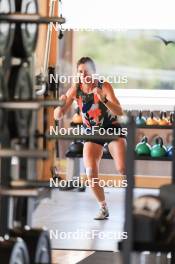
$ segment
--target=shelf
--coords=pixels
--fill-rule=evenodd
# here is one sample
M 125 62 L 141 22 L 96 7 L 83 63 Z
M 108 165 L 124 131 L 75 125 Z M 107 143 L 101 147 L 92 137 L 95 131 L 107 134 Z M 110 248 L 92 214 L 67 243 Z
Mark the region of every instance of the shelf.
M 154 125 L 149 125 L 151 126 L 147 125 L 136 125 L 136 128 L 143 129 L 173 129 L 173 126 L 171 125 L 164 126 Z
M 136 154 L 135 155 L 135 160 L 143 160 L 147 161 L 145 160 L 152 161 L 171 161 L 174 159 L 171 157 L 164 157 L 154 158 L 150 156 L 140 156 Z
M 173 160 L 172 157 L 167 157 L 153 158 L 149 156 L 141 156 L 135 155 L 135 160 L 139 160 L 152 161 L 171 161 Z M 70 154 L 68 153 L 67 152 L 66 157 L 71 158 L 81 158 L 83 157 L 82 154 L 77 154 L 79 155 L 71 153 Z M 102 159 L 112 159 L 112 155 L 111 157 L 110 153 L 106 154 L 103 154 Z

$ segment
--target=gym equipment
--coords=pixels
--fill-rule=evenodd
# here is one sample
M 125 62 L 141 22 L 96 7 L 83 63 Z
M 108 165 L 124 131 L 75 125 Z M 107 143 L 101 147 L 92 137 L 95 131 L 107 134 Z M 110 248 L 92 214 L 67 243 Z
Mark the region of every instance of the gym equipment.
M 27 62 L 20 65 L 16 65 L 11 68 L 11 71 L 8 85 L 9 91 L 9 97 L 13 100 L 32 100 L 33 91 L 32 90 L 32 82 L 29 71 Z M 11 134 L 11 137 L 17 137 L 24 138 L 28 137 L 32 119 L 32 112 L 28 110 L 24 110 L 20 111 L 16 110 L 17 111 L 10 112 L 9 115 L 9 130 Z
M 161 126 L 165 126 L 169 124 L 168 119 L 166 117 L 166 112 L 161 111 L 159 121 L 158 119 L 158 124 Z
M 3 56 L 5 56 L 9 51 L 11 47 L 13 41 L 15 25 L 14 24 L 10 24 L 5 22 L 0 22 L 0 57 Z M 6 14 L 14 12 L 15 8 L 14 4 L 14 0 L 1 0 L 0 3 L 0 10 L 4 12 L 4 14 Z
M 152 195 L 144 195 L 135 199 L 133 205 L 134 214 L 144 215 L 145 216 L 153 217 L 155 218 L 160 217 L 161 214 L 162 216 L 163 210 L 163 205 L 162 201 L 159 197 Z
M 19 24 L 24 23 L 44 24 L 55 23 L 64 24 L 66 22 L 65 18 L 61 17 L 53 17 L 41 16 L 33 14 L 25 14 L 14 12 L 15 13 L 5 14 L 1 14 L 0 19 L 0 21 L 11 23 Z
M 49 264 L 52 263 L 51 258 L 51 246 L 48 232 L 41 229 L 30 229 L 30 227 L 25 227 L 25 229 L 16 229 L 18 228 L 9 231 L 9 234 L 14 237 L 21 237 L 25 242 L 30 253 L 30 263 L 47 264 L 45 263 Z
M 141 141 L 141 142 L 137 144 L 135 148 L 135 153 L 136 151 L 137 155 L 148 155 L 146 156 L 150 155 L 151 147 L 147 142 L 148 141 L 147 137 L 144 136 Z
M 160 187 L 160 196 L 163 201 L 164 201 L 164 205 L 166 209 L 168 209 L 175 208 L 175 198 L 174 200 L 175 194 L 175 184 L 167 184 L 169 185 L 164 185 Z
M 128 238 L 119 243 L 119 247 L 122 251 L 123 263 L 126 264 L 130 264 L 131 256 L 134 251 L 141 252 L 147 251 L 161 254 L 161 258 L 157 254 L 155 260 L 154 258 L 153 263 L 157 263 L 157 259 L 159 261 L 165 260 L 165 255 L 171 251 L 171 259 L 169 263 L 175 264 L 175 256 L 174 252 L 175 238 L 174 230 L 175 216 L 175 212 L 173 218 L 173 211 L 166 215 L 166 210 L 163 210 L 162 218 L 159 227 L 158 233 L 155 232 L 155 239 L 158 235 L 158 239 L 156 241 L 152 241 L 152 243 L 146 241 L 142 238 L 146 235 L 147 229 L 150 233 L 148 217 L 147 215 L 141 215 L 142 220 L 138 223 L 134 222 L 136 217 L 138 222 L 138 216 L 133 214 L 133 204 L 134 190 L 133 192 L 135 186 L 134 182 L 135 168 L 135 160 L 137 159 L 129 149 L 134 149 L 135 133 L 135 127 L 132 121 L 128 126 L 128 135 L 129 135 L 127 143 L 128 144 L 126 156 L 126 174 L 128 181 L 127 188 L 125 194 L 125 222 L 124 231 L 128 233 Z M 173 186 L 175 181 L 175 159 L 172 159 L 172 180 Z M 141 224 L 143 228 L 140 231 L 140 236 L 137 238 L 141 241 L 135 241 L 135 236 L 136 230 L 138 235 L 137 229 Z M 160 198 L 163 204 L 163 208 L 166 209 L 165 204 L 166 196 L 164 200 L 161 194 L 159 198 Z M 174 125 L 171 129 L 173 128 L 173 146 L 174 148 L 175 130 Z M 174 197 L 174 191 L 173 189 L 171 198 Z M 151 232 L 149 237 L 147 237 L 148 240 L 151 239 Z M 160 159 L 149 159 L 153 161 Z M 154 126 L 149 129 L 156 129 Z M 150 224 L 150 229 L 154 226 Z M 147 224 L 143 224 L 144 221 L 148 223 Z M 160 127 L 156 126 L 160 129 L 164 127 Z M 143 158 L 143 159 L 147 160 L 147 157 Z M 164 150 L 166 154 L 165 148 Z
M 9 158 L 16 156 L 16 157 L 23 158 L 40 159 L 47 159 L 48 157 L 48 152 L 46 151 L 35 149 L 27 149 L 15 150 L 2 148 L 1 150 L 0 148 L 0 158 L 4 157 Z
M 5 74 L 1 66 L 0 69 L 0 102 L 1 102 L 8 99 L 8 92 L 5 78 Z M 3 131 L 4 130 L 4 126 L 7 121 L 7 116 L 6 112 L 2 109 L 0 109 L 0 131 Z
M 169 146 L 171 147 L 168 147 L 167 152 L 167 156 L 169 157 L 173 157 L 173 154 L 175 150 L 174 151 L 173 146 Z
M 149 116 L 146 121 L 146 125 L 153 126 L 154 125 L 158 125 L 158 122 L 157 118 L 154 117 L 154 113 L 152 111 L 150 114 L 150 118 Z
M 163 204 L 160 198 L 152 195 L 145 195 L 135 199 L 133 205 L 133 224 L 134 236 L 134 240 L 138 242 L 155 242 L 160 232 L 160 228 L 162 220 L 163 208 Z
M 38 28 L 37 24 L 29 24 L 24 23 L 20 24 L 16 24 L 15 28 L 14 41 L 12 47 L 12 54 L 14 57 L 25 58 L 31 56 L 32 52 L 35 50 L 37 37 L 38 37 Z M 23 1 L 19 0 L 15 2 L 15 10 L 20 13 L 32 15 L 30 14 L 37 14 L 38 12 L 38 5 L 36 0 L 27 0 Z
M 65 101 L 61 100 L 60 101 L 54 100 L 25 100 L 19 101 L 21 100 L 16 100 L 14 101 L 1 102 L 0 100 L 0 108 L 5 109 L 8 111 L 11 110 L 39 110 L 39 108 L 44 107 L 56 106 L 60 106 L 60 107 L 64 106 Z
M 139 111 L 139 114 L 136 118 L 136 125 L 140 125 L 138 126 L 143 125 L 147 124 L 146 123 L 146 119 L 144 116 L 143 118 L 142 111 Z
M 163 139 L 161 137 L 157 137 L 155 141 L 155 145 L 152 146 L 151 151 L 151 157 L 156 158 L 163 157 L 167 155 L 167 150 L 165 146 L 163 144 Z
M 72 120 L 71 125 L 72 126 L 82 125 L 83 121 L 82 119 L 82 115 L 80 114 L 80 110 L 78 107 L 75 111 L 75 115 L 74 113 Z
M 31 263 L 29 260 L 29 253 L 26 246 L 25 242 L 20 238 L 15 238 L 3 239 L 1 236 L 0 241 L 0 258 L 3 264 L 29 264 Z
M 36 91 L 36 95 L 40 96 L 45 94 L 46 93 L 47 83 L 50 83 L 47 80 L 48 74 L 47 74 L 49 58 L 50 54 L 51 41 L 52 31 L 52 27 L 49 25 L 48 24 L 47 31 L 46 43 L 45 47 L 44 62 L 43 70 L 40 74 L 40 81 L 41 79 L 40 85 L 36 88 L 35 93 Z M 49 5 L 49 17 L 53 17 L 54 13 L 55 6 L 55 2 L 54 0 L 50 0 Z M 61 17 L 62 19 L 62 15 L 61 13 Z
M 82 157 L 83 151 L 83 143 L 80 141 L 76 141 L 72 142 L 69 146 L 68 151 L 66 153 L 66 157 Z
M 169 125 L 173 125 L 174 117 L 174 113 L 172 112 L 171 111 L 169 119 L 168 122 L 169 120 Z

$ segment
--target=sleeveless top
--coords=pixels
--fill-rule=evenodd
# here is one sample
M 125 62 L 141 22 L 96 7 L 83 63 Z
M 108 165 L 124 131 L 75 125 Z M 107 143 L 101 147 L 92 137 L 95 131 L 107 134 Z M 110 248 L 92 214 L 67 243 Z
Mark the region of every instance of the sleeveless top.
M 79 85 L 77 90 L 76 99 L 77 103 L 80 110 L 82 114 L 83 124 L 84 128 L 90 128 L 93 126 L 105 127 L 109 127 L 115 125 L 117 122 L 117 116 L 113 114 L 112 113 L 98 98 L 97 95 L 96 95 L 92 93 L 88 94 L 83 92 L 81 83 Z M 98 81 L 98 88 L 102 89 L 103 82 L 99 81 Z

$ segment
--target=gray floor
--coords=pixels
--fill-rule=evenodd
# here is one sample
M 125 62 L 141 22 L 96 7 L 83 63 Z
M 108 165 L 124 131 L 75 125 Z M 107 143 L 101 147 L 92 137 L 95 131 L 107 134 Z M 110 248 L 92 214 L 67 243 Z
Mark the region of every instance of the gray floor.
M 106 199 L 108 203 L 110 212 L 110 216 L 108 220 L 98 221 L 93 220 L 93 218 L 96 214 L 98 210 L 98 206 L 89 188 L 87 188 L 85 192 L 63 192 L 55 189 L 53 190 L 51 199 L 46 199 L 42 201 L 33 214 L 33 227 L 39 227 L 46 226 L 50 232 L 52 244 L 52 248 L 57 249 L 97 250 L 117 251 L 117 240 L 120 240 L 120 235 L 123 230 L 124 216 L 124 189 L 105 188 Z M 142 190 L 140 189 L 135 191 L 135 195 L 139 195 L 158 192 L 154 190 Z M 111 239 L 111 233 L 113 237 Z M 88 235 L 88 237 L 84 236 Z

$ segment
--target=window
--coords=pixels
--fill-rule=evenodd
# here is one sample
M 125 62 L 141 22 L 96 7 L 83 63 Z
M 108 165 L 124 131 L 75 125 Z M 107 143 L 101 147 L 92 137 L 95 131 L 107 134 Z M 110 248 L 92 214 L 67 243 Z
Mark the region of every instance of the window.
M 97 30 L 95 31 L 81 31 L 75 32 L 75 39 L 76 43 L 74 53 L 75 51 L 75 58 L 77 59 L 83 56 L 90 56 L 95 60 L 97 67 L 97 71 L 104 76 L 116 76 L 113 85 L 114 88 L 123 89 L 156 89 L 171 90 L 175 89 L 175 45 L 173 44 L 166 45 L 156 36 L 161 36 L 168 40 L 175 40 L 175 31 L 171 30 L 167 31 L 163 30 L 156 31 L 150 30 L 135 30 L 121 31 L 107 30 L 103 31 Z M 127 76 L 127 83 L 121 81 L 121 76 Z

